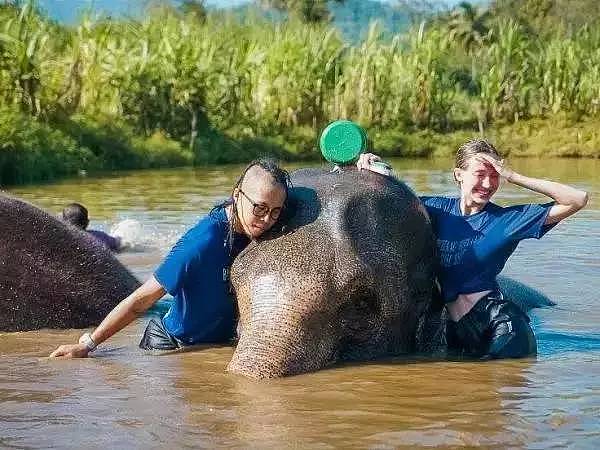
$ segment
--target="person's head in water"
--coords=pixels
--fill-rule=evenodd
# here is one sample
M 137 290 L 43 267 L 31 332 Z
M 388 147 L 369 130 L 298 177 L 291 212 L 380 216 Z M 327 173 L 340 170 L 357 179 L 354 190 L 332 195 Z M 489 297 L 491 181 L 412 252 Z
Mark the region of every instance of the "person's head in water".
M 498 160 L 502 159 L 495 147 L 487 141 L 482 139 L 475 139 L 467 142 L 459 147 L 457 152 L 454 173 L 454 178 L 461 190 L 461 198 L 465 200 L 468 204 L 476 204 L 483 205 L 487 204 L 498 189 L 500 181 L 498 172 L 483 158 L 479 155 L 486 154 Z
M 232 193 L 231 214 L 231 225 L 236 232 L 244 234 L 252 239 L 256 239 L 273 226 L 279 218 L 286 202 L 290 183 L 289 173 L 278 166 L 272 159 L 259 159 L 250 163 L 245 169 L 235 185 Z
M 88 210 L 82 205 L 78 203 L 73 203 L 68 205 L 63 209 L 62 213 L 62 217 L 64 221 L 69 223 L 84 230 L 86 229 L 89 223 Z

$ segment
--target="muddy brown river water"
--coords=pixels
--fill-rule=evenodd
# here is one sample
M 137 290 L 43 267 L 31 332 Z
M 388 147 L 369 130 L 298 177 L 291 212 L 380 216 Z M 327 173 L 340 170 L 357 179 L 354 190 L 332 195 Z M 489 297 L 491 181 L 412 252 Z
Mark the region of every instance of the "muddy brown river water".
M 507 448 L 600 448 L 600 175 L 600 160 L 544 160 L 526 159 L 513 161 L 513 166 L 524 174 L 555 179 L 584 188 L 593 194 L 588 208 L 558 226 L 540 241 L 523 241 L 504 272 L 541 290 L 558 303 L 557 308 L 533 311 L 532 318 L 540 352 L 536 359 L 488 362 L 437 362 L 400 359 L 336 367 L 315 373 L 257 384 L 224 371 L 234 349 L 226 346 L 201 348 L 190 352 L 158 356 L 144 353 L 136 347 L 148 317 L 139 319 L 100 347 L 92 358 L 81 360 L 50 360 L 45 357 L 59 344 L 75 342 L 82 330 L 43 330 L 20 333 L 0 333 L 0 448 L 346 448 L 351 447 L 380 449 L 423 446 Z M 89 206 L 93 228 L 107 229 L 125 218 L 140 220 L 144 230 L 138 250 L 118 256 L 140 279 L 146 278 L 177 238 L 218 200 L 226 196 L 241 168 L 228 167 L 123 173 L 97 178 L 80 178 L 47 185 L 15 187 L 9 191 L 54 213 L 73 200 Z M 419 193 L 454 194 L 449 160 L 392 160 L 397 173 Z M 494 200 L 502 204 L 544 200 L 515 186 L 505 185 Z

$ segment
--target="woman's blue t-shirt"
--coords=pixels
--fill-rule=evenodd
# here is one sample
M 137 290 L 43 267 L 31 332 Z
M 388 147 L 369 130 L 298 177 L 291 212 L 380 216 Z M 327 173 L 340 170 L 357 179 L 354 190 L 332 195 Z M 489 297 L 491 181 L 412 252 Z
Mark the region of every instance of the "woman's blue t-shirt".
M 490 202 L 480 212 L 466 216 L 460 211 L 460 198 L 434 197 L 425 196 L 420 198 L 429 213 L 437 240 L 437 246 L 441 265 L 438 274 L 445 302 L 453 302 L 459 295 L 498 289 L 496 277 L 502 270 L 506 262 L 521 240 L 529 238 L 540 238 L 555 225 L 543 225 L 553 202 L 545 204 L 530 204 L 502 207 Z
M 244 236 L 236 235 L 231 253 L 228 242 L 229 223 L 224 208 L 217 208 L 207 215 L 181 237 L 153 275 L 166 291 L 174 297 L 174 302 L 163 319 L 164 326 L 171 335 L 186 345 L 211 342 L 223 342 L 232 338 L 235 324 L 235 312 L 233 300 L 229 292 L 228 268 L 235 257 L 250 241 Z

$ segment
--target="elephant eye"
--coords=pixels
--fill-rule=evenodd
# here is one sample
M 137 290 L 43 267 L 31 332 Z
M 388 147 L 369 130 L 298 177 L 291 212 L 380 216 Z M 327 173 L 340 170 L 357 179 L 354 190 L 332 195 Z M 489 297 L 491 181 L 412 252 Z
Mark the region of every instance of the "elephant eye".
M 362 295 L 353 299 L 352 304 L 353 315 L 365 318 L 372 315 L 377 312 L 378 309 L 376 297 L 371 295 Z

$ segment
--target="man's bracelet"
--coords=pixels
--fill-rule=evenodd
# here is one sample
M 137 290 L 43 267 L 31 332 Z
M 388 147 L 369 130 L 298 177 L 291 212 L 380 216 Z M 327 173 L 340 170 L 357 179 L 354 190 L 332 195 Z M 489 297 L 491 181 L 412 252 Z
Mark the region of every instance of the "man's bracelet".
M 78 342 L 83 344 L 87 347 L 88 351 L 88 352 L 92 352 L 96 349 L 97 345 L 89 333 L 85 332 L 80 338 Z
M 392 174 L 392 169 L 390 165 L 383 161 L 374 161 L 369 163 L 369 170 L 376 172 L 385 176 L 391 176 Z

